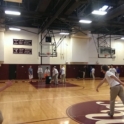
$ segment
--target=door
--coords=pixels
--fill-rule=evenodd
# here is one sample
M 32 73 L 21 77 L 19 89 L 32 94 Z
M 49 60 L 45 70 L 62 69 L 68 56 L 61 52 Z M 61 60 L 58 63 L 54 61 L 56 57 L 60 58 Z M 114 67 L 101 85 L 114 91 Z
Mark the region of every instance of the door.
M 9 65 L 7 64 L 1 64 L 0 69 L 0 80 L 8 80 L 9 78 Z
M 9 66 L 9 79 L 16 79 L 16 65 L 12 64 L 10 65 Z
M 17 79 L 28 79 L 28 67 L 30 66 L 26 65 L 17 65 Z

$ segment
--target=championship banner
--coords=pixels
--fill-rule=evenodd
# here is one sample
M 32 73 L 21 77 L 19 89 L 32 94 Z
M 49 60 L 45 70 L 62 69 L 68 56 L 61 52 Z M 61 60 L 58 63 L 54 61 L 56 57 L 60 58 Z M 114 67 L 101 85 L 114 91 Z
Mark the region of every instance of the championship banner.
M 25 45 L 32 46 L 32 40 L 28 40 L 20 39 L 13 39 L 13 45 Z
M 13 48 L 13 54 L 32 54 L 32 49 L 28 48 L 30 49 L 26 48 Z

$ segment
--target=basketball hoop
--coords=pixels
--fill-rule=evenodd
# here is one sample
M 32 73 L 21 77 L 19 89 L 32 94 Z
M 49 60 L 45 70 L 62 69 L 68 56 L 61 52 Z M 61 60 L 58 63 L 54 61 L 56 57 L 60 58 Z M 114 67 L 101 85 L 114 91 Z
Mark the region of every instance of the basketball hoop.
M 50 53 L 47 53 L 48 58 L 50 55 Z
M 108 54 L 105 54 L 104 57 L 107 58 Z
M 50 53 L 47 53 L 47 55 L 50 55 Z

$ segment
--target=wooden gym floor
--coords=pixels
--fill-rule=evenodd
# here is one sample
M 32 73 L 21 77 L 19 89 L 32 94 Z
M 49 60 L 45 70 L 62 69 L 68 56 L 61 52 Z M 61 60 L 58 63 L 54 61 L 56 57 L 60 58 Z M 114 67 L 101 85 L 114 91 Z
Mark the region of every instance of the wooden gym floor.
M 103 84 L 104 85 L 100 88 L 98 94 L 95 90 L 96 85 L 98 84 L 100 80 L 86 80 L 68 79 L 68 82 L 78 85 L 78 87 L 65 87 L 67 86 L 52 88 L 43 88 L 37 89 L 31 85 L 28 81 L 18 81 L 18 83 L 14 83 L 14 85 L 4 91 L 0 93 L 0 109 L 3 115 L 4 119 L 4 120 L 3 124 L 77 124 L 79 123 L 73 120 L 68 116 L 66 112 L 67 108 L 75 104 L 83 102 L 94 101 L 105 100 L 109 100 L 109 87 L 107 83 Z M 4 85 L 4 83 L 0 83 L 0 86 Z M 0 82 L 4 82 L 2 81 L 0 81 Z

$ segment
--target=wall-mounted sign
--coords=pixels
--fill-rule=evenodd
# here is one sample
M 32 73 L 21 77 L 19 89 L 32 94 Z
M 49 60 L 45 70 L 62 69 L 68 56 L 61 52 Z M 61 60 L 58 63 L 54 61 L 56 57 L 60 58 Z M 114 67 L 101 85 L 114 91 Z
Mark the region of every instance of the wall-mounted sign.
M 28 40 L 20 39 L 13 39 L 13 45 L 25 45 L 32 46 L 32 40 Z
M 32 49 L 24 48 L 13 48 L 13 54 L 32 54 Z

